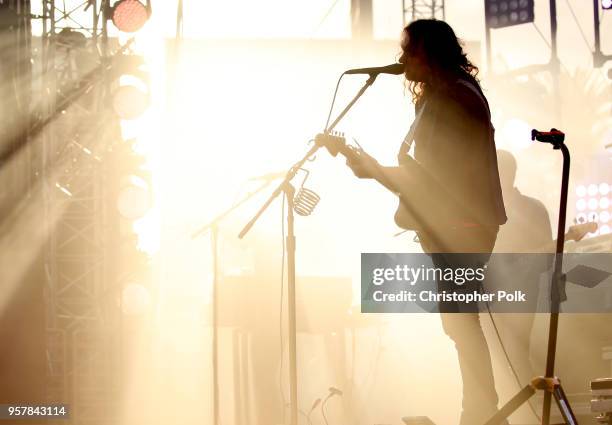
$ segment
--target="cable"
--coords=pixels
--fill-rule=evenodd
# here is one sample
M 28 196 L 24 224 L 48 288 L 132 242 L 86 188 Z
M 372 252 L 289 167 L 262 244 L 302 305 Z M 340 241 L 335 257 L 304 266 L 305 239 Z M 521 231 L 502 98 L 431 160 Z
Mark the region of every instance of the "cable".
M 325 126 L 325 131 L 328 128 L 330 119 L 331 119 L 331 115 L 333 111 L 333 107 L 335 103 L 336 98 L 340 83 L 345 73 L 342 73 L 339 78 L 337 82 L 332 101 L 330 108 Z
M 282 401 L 282 411 L 283 423 L 285 423 L 285 412 L 286 400 L 284 395 L 282 382 L 283 372 L 283 306 L 284 284 L 284 274 L 285 256 L 286 252 L 285 247 L 285 208 L 286 194 L 283 190 L 282 205 L 282 215 L 281 219 L 282 239 L 282 252 L 281 275 L 280 306 L 279 323 L 280 351 L 279 378 L 279 389 Z
M 517 373 L 513 365 L 503 342 L 500 334 L 491 312 L 489 305 L 489 302 L 485 302 L 487 309 L 488 315 L 495 331 L 496 336 L 499 342 L 507 362 L 510 368 L 515 379 L 517 385 L 519 389 L 522 389 L 522 385 L 519 378 Z M 534 408 L 529 400 L 526 400 L 529 407 L 532 412 L 537 419 L 538 423 L 541 423 L 541 419 Z
M 543 34 L 539 28 L 535 23 L 536 22 L 532 22 L 533 25 L 540 36 L 547 46 L 548 47 L 551 49 L 552 49 L 552 47 L 550 43 Z
M 539 28 L 535 23 L 536 22 L 532 22 L 533 25 L 540 36 L 547 46 L 552 50 L 552 47 L 550 43 L 543 34 Z M 570 74 L 568 69 L 559 58 L 557 58 L 560 65 L 568 74 Z
M 324 399 L 321 405 L 321 408 L 322 416 L 326 425 L 329 425 L 325 412 L 325 406 L 327 402 L 333 395 L 333 393 L 331 393 Z
M 569 1 L 570 0 L 565 0 L 566 3 L 575 22 L 587 47 L 591 53 L 594 49 L 591 48 L 582 29 L 582 28 L 579 23 L 572 7 Z
M 335 0 L 324 15 L 317 25 L 313 31 L 311 35 L 311 39 L 314 35 L 319 29 L 324 22 L 326 20 L 337 4 L 339 0 Z
M 312 421 L 309 417 L 303 410 L 299 409 L 298 408 L 298 413 L 302 415 L 307 420 L 309 425 L 312 425 Z M 290 403 L 286 403 L 285 405 L 284 403 L 284 409 L 282 410 L 286 410 L 288 408 L 290 408 Z M 284 417 L 284 414 L 283 415 Z M 283 422 L 284 424 L 284 421 Z
M 325 405 L 327 401 L 331 398 L 336 395 L 341 396 L 343 395 L 343 392 L 337 388 L 333 387 L 329 387 L 329 392 L 328 396 L 324 399 L 321 405 L 321 410 L 324 421 L 326 425 L 329 425 L 327 418 L 325 414 Z

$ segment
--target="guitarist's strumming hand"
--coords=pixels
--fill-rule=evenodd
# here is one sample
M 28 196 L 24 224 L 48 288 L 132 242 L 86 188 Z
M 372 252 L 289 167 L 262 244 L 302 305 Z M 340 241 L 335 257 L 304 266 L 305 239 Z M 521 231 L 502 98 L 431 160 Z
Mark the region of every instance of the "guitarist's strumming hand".
M 380 164 L 371 156 L 362 150 L 356 150 L 354 155 L 347 157 L 346 163 L 348 167 L 352 170 L 355 176 L 359 178 L 376 178 L 379 173 L 380 168 Z
M 346 164 L 358 178 L 370 178 L 375 179 L 393 193 L 398 194 L 398 187 L 404 186 L 407 182 L 407 173 L 404 167 L 388 167 L 382 166 L 371 156 L 362 149 L 354 146 L 347 145 L 344 137 L 334 134 L 320 133 L 315 138 L 315 142 L 318 146 L 325 147 L 334 158 L 340 152 L 346 159 Z

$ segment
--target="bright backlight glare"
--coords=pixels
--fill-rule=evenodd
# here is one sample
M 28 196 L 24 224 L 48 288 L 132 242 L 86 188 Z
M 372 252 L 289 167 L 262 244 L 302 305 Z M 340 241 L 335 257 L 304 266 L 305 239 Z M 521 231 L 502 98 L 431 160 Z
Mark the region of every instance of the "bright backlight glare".
M 530 126 L 523 120 L 513 118 L 506 121 L 502 129 L 502 136 L 505 140 L 504 144 L 517 149 L 525 149 L 531 145 L 531 139 Z
M 120 86 L 115 92 L 113 96 L 113 108 L 119 117 L 126 120 L 131 120 L 137 118 L 143 114 L 148 107 L 149 103 L 149 97 L 144 91 L 132 85 L 127 85 L 125 86 Z
M 577 196 L 582 197 L 586 196 L 587 190 L 586 192 L 586 187 L 583 185 L 579 185 L 578 187 L 577 185 L 576 192 Z
M 136 283 L 131 283 L 126 285 L 122 293 L 122 303 L 121 307 L 124 314 L 132 316 L 144 314 L 149 310 L 151 303 L 151 297 L 147 288 L 140 284 Z
M 129 176 L 122 182 L 117 201 L 117 206 L 118 210 L 123 217 L 127 219 L 134 220 L 142 218 L 149 210 L 152 204 L 149 189 L 147 183 L 142 179 L 136 176 Z

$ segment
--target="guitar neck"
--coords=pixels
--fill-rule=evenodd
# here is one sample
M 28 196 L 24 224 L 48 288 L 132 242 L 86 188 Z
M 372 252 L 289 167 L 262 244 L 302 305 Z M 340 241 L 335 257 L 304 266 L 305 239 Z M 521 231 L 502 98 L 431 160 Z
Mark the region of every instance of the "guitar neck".
M 404 167 L 390 167 L 377 165 L 371 169 L 367 170 L 370 178 L 374 179 L 388 190 L 397 195 L 401 192 L 402 181 L 406 181 L 407 176 Z M 346 144 L 344 137 L 331 134 L 320 134 L 315 138 L 315 142 L 326 147 L 332 156 L 336 156 L 339 152 L 349 161 L 359 161 L 363 151 L 359 151 L 352 147 Z
M 564 242 L 573 241 L 579 241 L 585 237 L 589 232 L 595 232 L 598 228 L 597 224 L 593 222 L 584 223 L 571 226 L 569 231 L 565 235 Z M 535 252 L 553 252 L 556 250 L 557 240 L 553 240 L 553 241 L 542 246 Z

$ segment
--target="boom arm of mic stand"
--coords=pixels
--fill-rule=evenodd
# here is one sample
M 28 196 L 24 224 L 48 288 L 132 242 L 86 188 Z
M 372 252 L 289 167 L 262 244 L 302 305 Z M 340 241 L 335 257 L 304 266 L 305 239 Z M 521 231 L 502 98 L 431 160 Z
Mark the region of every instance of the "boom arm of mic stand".
M 227 209 L 216 217 L 207 224 L 203 226 L 192 234 L 192 239 L 195 239 L 202 235 L 214 227 L 220 222 L 229 214 L 238 208 L 264 189 L 270 185 L 271 180 L 267 180 L 262 184 L 254 191 L 249 193 L 243 198 L 239 201 Z
M 278 195 L 283 191 L 285 187 L 293 178 L 304 163 L 321 147 L 317 145 L 313 145 L 306 155 L 292 167 L 290 169 L 287 173 L 284 179 L 274 191 L 252 219 L 249 221 L 241 231 L 238 236 L 241 239 L 247 234 L 258 219 Z
M 325 129 L 326 134 L 327 133 L 333 130 L 336 126 L 343 118 L 356 102 L 364 93 L 374 82 L 379 74 L 372 74 L 356 95 L 351 101 L 338 116 L 330 126 Z
M 285 178 L 275 190 L 256 214 L 245 226 L 241 231 L 238 236 L 241 239 L 247 234 L 258 219 L 278 195 L 283 191 L 285 187 L 293 178 L 302 166 L 321 146 L 315 144 L 302 159 L 289 169 Z M 367 89 L 367 88 L 373 84 L 378 74 L 370 76 L 364 85 L 329 127 L 325 129 L 325 133 L 332 131 L 335 127 Z

